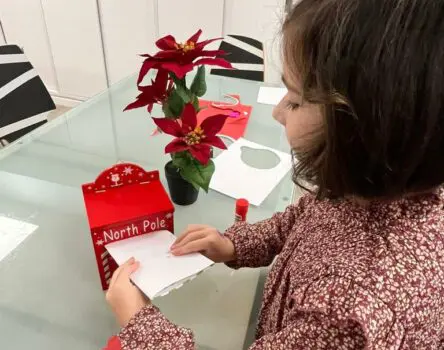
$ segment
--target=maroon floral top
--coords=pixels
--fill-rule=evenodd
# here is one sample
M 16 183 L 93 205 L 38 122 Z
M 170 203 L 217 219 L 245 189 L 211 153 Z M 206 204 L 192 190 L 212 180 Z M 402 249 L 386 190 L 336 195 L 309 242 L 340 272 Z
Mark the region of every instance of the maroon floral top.
M 444 349 L 444 190 L 439 190 L 432 194 L 386 203 L 381 202 L 365 207 L 346 201 L 318 201 L 311 196 L 304 196 L 297 205 L 288 207 L 286 211 L 257 224 L 240 223 L 229 229 L 226 234 L 234 243 L 238 260 L 229 265 L 236 268 L 267 266 L 279 254 L 272 268 L 266 285 L 256 340 L 250 349 L 299 349 L 303 350 L 338 349 L 402 349 L 423 350 Z M 109 349 L 145 349 L 186 350 L 195 348 L 192 332 L 171 323 L 153 306 L 148 306 L 138 313 L 116 338 L 112 339 Z

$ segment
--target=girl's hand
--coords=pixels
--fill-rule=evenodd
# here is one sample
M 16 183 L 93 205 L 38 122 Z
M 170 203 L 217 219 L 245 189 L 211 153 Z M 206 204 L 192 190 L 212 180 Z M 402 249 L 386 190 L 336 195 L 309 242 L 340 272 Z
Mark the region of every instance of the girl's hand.
M 130 275 L 139 268 L 139 262 L 136 262 L 134 258 L 131 258 L 124 264 L 119 267 L 114 273 L 111 279 L 109 288 L 106 294 L 106 299 L 115 314 L 118 321 L 121 327 L 125 327 L 131 319 L 134 316 L 145 306 L 151 302 L 143 294 L 130 280 Z
M 235 249 L 233 243 L 227 238 L 222 235 L 213 227 L 205 225 L 190 225 L 187 229 L 176 241 L 171 247 L 171 254 L 178 256 L 199 252 L 206 256 L 208 258 L 215 262 L 229 262 L 235 260 Z

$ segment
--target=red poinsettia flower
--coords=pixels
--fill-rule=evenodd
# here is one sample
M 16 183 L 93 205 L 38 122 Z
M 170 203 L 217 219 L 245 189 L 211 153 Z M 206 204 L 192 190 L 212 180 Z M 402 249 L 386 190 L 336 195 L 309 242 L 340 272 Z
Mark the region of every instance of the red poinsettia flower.
M 157 125 L 164 133 L 177 137 L 165 147 L 165 153 L 173 153 L 185 151 L 189 151 L 194 158 L 204 165 L 208 164 L 210 159 L 212 146 L 223 149 L 227 149 L 225 143 L 216 135 L 222 128 L 227 117 L 226 115 L 215 115 L 207 118 L 199 125 L 197 125 L 197 117 L 196 112 L 192 104 L 187 104 L 184 108 L 181 118 L 181 125 L 178 121 L 165 118 L 152 118 Z
M 225 68 L 233 68 L 229 62 L 222 58 L 216 58 L 226 53 L 222 50 L 204 50 L 204 47 L 213 42 L 223 38 L 217 38 L 199 42 L 198 41 L 203 30 L 199 30 L 184 43 L 178 43 L 174 37 L 170 35 L 163 37 L 156 42 L 156 46 L 161 50 L 153 56 L 146 54 L 141 56 L 147 57 L 142 66 L 139 74 L 138 83 L 139 85 L 147 73 L 153 68 L 164 69 L 175 74 L 180 80 L 189 72 L 193 70 L 195 66 L 206 65 L 210 65 L 219 66 Z M 196 61 L 198 57 L 204 57 Z
M 148 112 L 152 113 L 153 105 L 157 103 L 161 103 L 167 98 L 171 91 L 173 86 L 173 81 L 169 77 L 168 71 L 163 70 L 158 70 L 156 77 L 154 81 L 152 81 L 152 85 L 144 86 L 139 86 L 138 88 L 141 92 L 137 97 L 135 101 L 127 106 L 124 111 L 142 107 L 147 106 Z

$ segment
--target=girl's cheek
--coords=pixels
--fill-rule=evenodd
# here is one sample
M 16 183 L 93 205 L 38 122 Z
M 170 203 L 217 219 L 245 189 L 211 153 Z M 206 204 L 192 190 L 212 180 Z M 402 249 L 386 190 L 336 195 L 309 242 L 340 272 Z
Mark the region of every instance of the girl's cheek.
M 301 141 L 300 136 L 301 136 L 298 129 L 294 127 L 295 126 L 291 123 L 288 125 L 286 125 L 286 134 L 288 142 L 290 145 L 292 149 L 297 149 L 300 147 Z

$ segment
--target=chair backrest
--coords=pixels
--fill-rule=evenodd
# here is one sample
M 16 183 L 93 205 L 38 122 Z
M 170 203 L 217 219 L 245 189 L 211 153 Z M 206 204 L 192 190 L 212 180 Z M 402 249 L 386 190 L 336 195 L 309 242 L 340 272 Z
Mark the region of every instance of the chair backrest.
M 236 70 L 220 69 L 212 69 L 211 74 L 215 75 L 238 78 L 256 81 L 264 81 L 264 73 L 265 69 L 264 60 L 264 52 L 263 43 L 255 39 L 238 35 L 227 35 L 221 43 L 220 49 L 228 53 L 224 58 L 228 60 Z
M 54 103 L 44 84 L 31 64 L 26 57 L 21 48 L 15 45 L 5 45 L 0 47 L 0 143 L 4 144 L 12 142 L 29 132 L 47 122 L 47 117 L 45 113 L 56 108 Z

